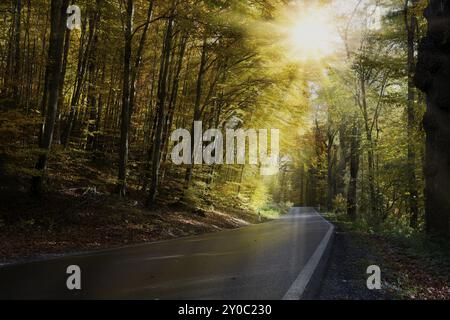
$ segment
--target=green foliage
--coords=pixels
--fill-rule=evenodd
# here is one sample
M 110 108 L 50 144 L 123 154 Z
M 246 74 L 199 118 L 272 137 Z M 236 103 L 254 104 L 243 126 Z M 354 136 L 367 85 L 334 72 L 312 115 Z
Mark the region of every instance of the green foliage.
M 333 209 L 334 213 L 339 214 L 345 214 L 347 209 L 347 201 L 342 194 L 338 194 L 333 200 Z

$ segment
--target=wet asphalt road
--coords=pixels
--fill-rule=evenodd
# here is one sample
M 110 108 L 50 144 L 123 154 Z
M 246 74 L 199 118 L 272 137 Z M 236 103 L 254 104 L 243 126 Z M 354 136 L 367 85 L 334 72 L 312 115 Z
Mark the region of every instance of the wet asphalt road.
M 279 300 L 283 298 L 330 228 L 330 224 L 323 219 L 313 208 L 293 208 L 289 214 L 276 221 L 217 233 L 84 254 L 22 264 L 0 267 L 0 299 L 170 299 L 195 300 L 199 299 L 230 300 Z M 81 290 L 69 291 L 66 286 L 66 281 L 69 276 L 65 271 L 69 265 L 78 265 L 81 270 Z

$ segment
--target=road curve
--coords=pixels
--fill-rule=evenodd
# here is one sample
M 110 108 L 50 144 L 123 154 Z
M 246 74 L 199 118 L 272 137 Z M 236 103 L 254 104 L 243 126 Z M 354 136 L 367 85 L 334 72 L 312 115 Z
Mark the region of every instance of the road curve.
M 195 300 L 199 299 L 228 300 L 280 300 L 289 292 L 308 262 L 331 229 L 331 225 L 312 208 L 293 208 L 288 215 L 276 221 L 237 229 L 198 236 L 115 249 L 22 264 L 0 267 L 0 299 L 170 299 Z M 81 290 L 69 291 L 66 286 L 67 277 L 66 270 L 69 265 L 78 265 L 81 270 Z

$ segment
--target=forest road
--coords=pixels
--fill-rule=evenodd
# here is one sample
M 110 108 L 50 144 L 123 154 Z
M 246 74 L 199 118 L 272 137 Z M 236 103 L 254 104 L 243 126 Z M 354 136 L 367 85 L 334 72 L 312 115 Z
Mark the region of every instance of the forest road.
M 162 299 L 201 300 L 205 299 L 222 300 L 276 300 L 293 298 L 301 289 L 314 261 L 325 241 L 335 228 L 311 208 L 292 208 L 289 214 L 276 221 L 246 227 L 239 229 L 153 243 L 61 257 L 39 261 L 0 267 L 0 299 Z M 79 266 L 81 290 L 68 290 L 67 283 L 77 284 L 74 278 L 67 274 L 67 268 L 72 265 Z

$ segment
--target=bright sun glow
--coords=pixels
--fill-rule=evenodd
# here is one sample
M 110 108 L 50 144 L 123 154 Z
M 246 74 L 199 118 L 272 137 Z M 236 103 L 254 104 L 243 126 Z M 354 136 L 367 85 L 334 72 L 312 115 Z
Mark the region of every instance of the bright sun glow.
M 334 21 L 331 11 L 324 8 L 310 8 L 301 10 L 298 6 L 289 6 L 288 10 L 283 15 L 283 22 L 280 22 L 279 26 L 282 39 L 282 45 L 287 51 L 290 58 L 297 60 L 318 60 L 327 57 L 335 52 L 340 39 Z

